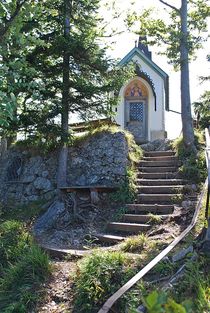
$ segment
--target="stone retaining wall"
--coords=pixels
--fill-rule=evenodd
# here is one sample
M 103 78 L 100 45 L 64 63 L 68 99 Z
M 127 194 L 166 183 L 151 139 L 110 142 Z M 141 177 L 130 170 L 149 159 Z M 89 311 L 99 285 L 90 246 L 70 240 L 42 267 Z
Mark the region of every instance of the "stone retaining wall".
M 120 131 L 113 133 L 107 131 L 96 134 L 78 142 L 77 145 L 69 148 L 68 169 L 68 185 L 106 185 L 110 186 L 119 184 L 124 178 L 126 173 L 126 169 L 129 164 L 129 150 L 133 150 L 129 146 L 124 132 Z M 0 167 L 1 171 L 0 178 L 0 193 L 1 201 L 6 201 L 10 200 L 18 202 L 24 202 L 42 199 L 50 200 L 56 194 L 56 179 L 58 152 L 51 153 L 47 156 L 36 155 L 34 156 L 30 150 L 21 151 L 15 148 L 13 148 L 8 151 L 6 156 L 0 160 Z

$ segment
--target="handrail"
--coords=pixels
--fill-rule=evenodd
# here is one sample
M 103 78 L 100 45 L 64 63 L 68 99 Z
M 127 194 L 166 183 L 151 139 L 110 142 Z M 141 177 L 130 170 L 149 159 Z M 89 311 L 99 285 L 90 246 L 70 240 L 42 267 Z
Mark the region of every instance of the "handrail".
M 206 237 L 210 236 L 210 226 L 209 205 L 210 183 L 210 138 L 208 129 L 205 129 L 206 143 L 206 159 L 208 172 L 208 176 L 206 179 L 205 184 L 203 189 L 198 203 L 191 222 L 189 226 L 171 243 L 162 251 L 149 263 L 118 290 L 105 302 L 103 306 L 97 313 L 108 313 L 116 301 L 127 291 L 132 287 L 142 278 L 158 263 L 186 236 L 192 229 L 195 225 L 197 221 L 198 215 L 202 206 L 203 199 L 205 194 L 206 186 L 207 188 L 206 214 L 208 222 L 208 228 Z M 210 240 L 210 237 L 205 239 Z
M 207 221 L 207 229 L 206 236 L 205 240 L 210 241 L 210 218 L 209 205 L 210 199 L 209 201 L 210 195 L 210 133 L 208 129 L 206 127 L 205 131 L 206 145 L 205 153 L 206 151 L 206 162 L 207 170 L 208 180 L 207 195 L 206 204 L 205 217 Z
M 142 278 L 159 262 L 189 233 L 195 225 L 197 221 L 198 215 L 202 206 L 203 199 L 205 194 L 205 190 L 207 185 L 207 180 L 206 178 L 205 184 L 195 211 L 191 222 L 189 226 L 172 242 L 159 254 L 149 263 L 141 270 L 134 276 L 124 285 L 117 291 L 105 302 L 103 306 L 98 312 L 99 313 L 107 313 L 118 299 L 127 291 L 132 287 Z

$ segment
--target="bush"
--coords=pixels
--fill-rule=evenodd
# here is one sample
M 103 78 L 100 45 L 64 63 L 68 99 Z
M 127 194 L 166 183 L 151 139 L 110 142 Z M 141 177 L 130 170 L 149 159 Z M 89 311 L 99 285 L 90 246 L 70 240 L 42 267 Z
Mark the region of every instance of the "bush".
M 97 312 L 98 308 L 102 305 L 105 300 L 110 296 L 125 283 L 128 279 L 134 275 L 134 273 L 128 260 L 123 253 L 115 252 L 95 252 L 94 254 L 87 257 L 82 260 L 80 264 L 78 273 L 75 279 L 76 283 L 76 291 L 75 312 L 86 313 L 92 313 Z

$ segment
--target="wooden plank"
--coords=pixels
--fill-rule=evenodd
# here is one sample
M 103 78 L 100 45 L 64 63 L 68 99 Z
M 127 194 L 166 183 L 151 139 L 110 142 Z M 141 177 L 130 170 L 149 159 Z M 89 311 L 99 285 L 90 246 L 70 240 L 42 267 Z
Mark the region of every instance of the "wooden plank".
M 119 188 L 116 186 L 106 186 L 100 185 L 102 186 L 98 185 L 100 186 L 72 186 L 60 187 L 60 190 L 63 190 L 69 192 L 81 190 L 85 190 L 102 191 L 113 191 Z
M 192 229 L 195 225 L 198 217 L 199 212 L 202 206 L 202 201 L 205 194 L 205 190 L 207 186 L 207 179 L 201 195 L 201 196 L 195 211 L 191 222 L 189 226 L 168 246 L 148 264 L 139 272 L 117 291 L 105 302 L 103 306 L 98 312 L 99 313 L 105 313 L 109 312 L 109 311 L 115 302 L 127 291 L 134 285 L 143 277 L 159 262 L 188 234 Z

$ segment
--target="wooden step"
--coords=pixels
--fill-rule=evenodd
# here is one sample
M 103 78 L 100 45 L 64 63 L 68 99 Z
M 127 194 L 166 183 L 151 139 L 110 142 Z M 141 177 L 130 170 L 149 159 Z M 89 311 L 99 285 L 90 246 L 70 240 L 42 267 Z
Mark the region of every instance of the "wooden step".
M 184 187 L 183 185 L 175 185 L 171 186 L 139 186 L 137 189 L 139 193 L 148 194 L 168 194 L 181 193 L 183 191 Z
M 181 203 L 183 200 L 183 195 L 181 194 L 138 194 L 137 197 L 138 203 L 146 204 L 147 203 L 165 204 L 169 203 L 174 204 Z
M 177 167 L 168 167 L 170 166 L 166 167 L 141 167 L 143 166 L 139 167 L 140 172 L 155 173 L 160 173 L 173 172 L 177 171 Z
M 146 161 L 178 161 L 178 157 L 176 156 L 157 156 L 155 157 L 143 157 L 142 159 Z
M 159 173 L 161 172 L 154 173 L 150 173 L 140 172 L 137 174 L 138 178 L 153 179 L 173 179 L 179 176 L 180 175 L 176 172 L 165 172 Z
M 174 209 L 174 205 L 153 204 L 128 204 L 127 203 L 126 208 L 128 212 L 132 212 L 139 213 L 139 212 L 144 213 L 161 214 L 169 214 L 173 213 Z
M 144 160 L 146 161 L 140 161 L 138 165 L 140 166 L 138 167 L 165 167 L 176 166 L 178 164 L 177 161 L 171 160 L 173 161 L 148 161 Z
M 138 186 L 160 186 L 164 185 L 167 186 L 180 185 L 184 185 L 185 183 L 185 181 L 181 179 L 137 179 L 136 182 Z
M 108 234 L 97 234 L 95 235 L 98 240 L 102 242 L 111 243 L 117 243 L 122 241 L 126 239 L 125 237 L 119 236 Z
M 143 223 L 147 223 L 152 221 L 152 217 L 150 215 L 146 215 L 130 214 L 124 214 L 122 218 L 123 218 L 123 221 L 133 222 L 137 223 L 138 222 Z M 156 215 L 158 219 L 164 220 L 165 219 L 169 217 L 171 215 Z
M 166 156 L 175 156 L 175 152 L 171 151 L 150 151 L 146 152 L 145 150 L 144 155 L 145 156 L 151 157 Z
M 117 231 L 128 232 L 135 233 L 147 231 L 150 227 L 150 225 L 146 224 L 130 223 L 116 222 L 112 222 L 107 225 L 107 226 L 109 230 L 113 230 Z

